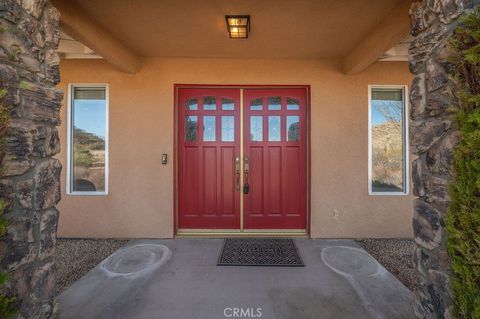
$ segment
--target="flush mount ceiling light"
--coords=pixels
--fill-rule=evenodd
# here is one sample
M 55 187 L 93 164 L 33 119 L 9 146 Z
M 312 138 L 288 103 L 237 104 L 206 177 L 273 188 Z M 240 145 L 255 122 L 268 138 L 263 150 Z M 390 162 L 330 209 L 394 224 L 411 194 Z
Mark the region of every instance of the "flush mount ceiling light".
M 226 20 L 227 30 L 231 39 L 244 39 L 248 38 L 248 34 L 250 30 L 250 15 L 226 15 Z

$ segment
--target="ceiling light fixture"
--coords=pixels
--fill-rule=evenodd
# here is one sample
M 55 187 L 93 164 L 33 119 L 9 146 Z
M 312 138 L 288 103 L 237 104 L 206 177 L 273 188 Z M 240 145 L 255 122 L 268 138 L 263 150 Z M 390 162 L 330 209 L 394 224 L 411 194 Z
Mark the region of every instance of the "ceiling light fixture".
M 226 15 L 226 20 L 227 30 L 231 39 L 244 39 L 248 38 L 248 34 L 250 30 L 250 15 Z

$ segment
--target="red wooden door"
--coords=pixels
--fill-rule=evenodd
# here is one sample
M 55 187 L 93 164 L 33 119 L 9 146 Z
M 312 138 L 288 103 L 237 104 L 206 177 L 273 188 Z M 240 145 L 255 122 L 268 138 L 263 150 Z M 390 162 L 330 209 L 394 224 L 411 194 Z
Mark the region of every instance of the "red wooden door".
M 244 196 L 244 229 L 306 229 L 307 173 L 306 162 L 306 89 L 291 89 L 244 89 L 244 156 L 248 157 L 249 172 L 248 173 L 249 193 Z
M 178 123 L 179 127 L 178 146 L 178 173 L 178 228 L 203 229 L 240 229 L 240 191 L 237 185 L 236 159 L 240 154 L 240 117 L 240 89 L 179 89 L 178 98 Z

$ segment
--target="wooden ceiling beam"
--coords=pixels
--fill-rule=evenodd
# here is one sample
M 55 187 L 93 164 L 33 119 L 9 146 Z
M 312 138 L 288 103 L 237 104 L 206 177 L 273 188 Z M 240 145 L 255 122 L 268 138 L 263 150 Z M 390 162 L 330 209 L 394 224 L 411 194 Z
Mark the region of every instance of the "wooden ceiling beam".
M 351 75 L 360 73 L 380 58 L 386 51 L 390 49 L 398 43 L 404 38 L 409 35 L 410 27 L 409 11 L 413 0 L 401 0 L 386 17 L 370 32 L 368 36 L 359 43 L 343 60 L 343 70 L 345 74 Z
M 130 73 L 135 73 L 141 68 L 141 59 L 138 57 L 119 41 L 111 36 L 108 32 L 97 23 L 88 17 L 88 15 L 83 8 L 82 8 L 73 1 L 51 0 L 52 4 L 59 10 L 61 15 L 60 20 L 61 29 L 70 36 L 76 40 L 82 43 L 104 58 L 117 69 L 123 72 Z

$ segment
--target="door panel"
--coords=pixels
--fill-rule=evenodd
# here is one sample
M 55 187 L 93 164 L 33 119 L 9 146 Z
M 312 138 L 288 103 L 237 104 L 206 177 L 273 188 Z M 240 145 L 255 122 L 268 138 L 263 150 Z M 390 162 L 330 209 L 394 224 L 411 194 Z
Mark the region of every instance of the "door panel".
M 306 223 L 307 177 L 306 158 L 306 93 L 304 89 L 245 89 L 244 94 L 244 155 L 249 158 L 249 183 L 251 184 L 249 194 L 244 195 L 244 229 L 306 229 Z
M 221 183 L 221 196 L 219 197 L 221 210 L 224 216 L 230 215 L 233 216 L 236 211 L 236 198 L 238 197 L 238 193 L 236 191 L 235 180 L 235 176 L 230 173 L 234 171 L 235 152 L 235 148 L 231 147 L 221 147 L 222 160 L 220 173 Z
M 178 228 L 206 229 L 240 229 L 240 194 L 236 186 L 235 157 L 240 156 L 240 134 L 238 129 L 240 125 L 240 91 L 236 89 L 179 89 L 178 100 L 178 117 L 179 121 L 178 150 L 179 157 L 178 162 L 179 181 L 178 186 Z

